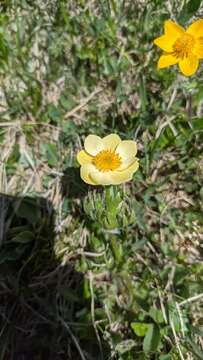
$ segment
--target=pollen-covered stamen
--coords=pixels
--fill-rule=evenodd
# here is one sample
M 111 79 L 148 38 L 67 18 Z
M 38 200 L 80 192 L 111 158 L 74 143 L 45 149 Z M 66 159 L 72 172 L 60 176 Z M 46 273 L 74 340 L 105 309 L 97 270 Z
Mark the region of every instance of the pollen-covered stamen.
M 99 171 L 104 172 L 116 170 L 121 164 L 121 157 L 117 154 L 114 152 L 110 150 L 102 150 L 95 156 L 92 162 Z
M 195 41 L 194 37 L 190 34 L 188 34 L 186 33 L 176 40 L 173 46 L 173 55 L 179 59 L 183 59 L 184 57 L 188 57 L 189 52 L 190 53 L 194 46 Z

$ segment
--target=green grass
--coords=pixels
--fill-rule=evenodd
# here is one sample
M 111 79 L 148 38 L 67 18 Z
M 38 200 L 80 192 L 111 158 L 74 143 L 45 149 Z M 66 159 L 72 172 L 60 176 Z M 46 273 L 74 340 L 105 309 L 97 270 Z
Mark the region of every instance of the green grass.
M 203 92 L 202 63 L 196 75 L 190 78 L 183 77 L 175 66 L 158 72 L 156 65 L 160 52 L 153 44 L 153 39 L 162 33 L 164 19 L 173 18 L 186 27 L 193 19 L 202 17 L 202 1 L 195 1 L 65 0 L 52 1 L 4 0 L 0 6 L 0 228 L 0 360 L 44 359 L 95 360 L 154 360 L 203 359 L 203 275 L 202 254 L 203 224 L 202 212 L 203 208 Z M 91 133 L 104 136 L 112 132 L 118 133 L 123 139 L 135 139 L 138 144 L 139 170 L 130 183 L 112 188 L 93 187 L 85 185 L 80 178 L 76 154 L 82 147 L 85 136 Z

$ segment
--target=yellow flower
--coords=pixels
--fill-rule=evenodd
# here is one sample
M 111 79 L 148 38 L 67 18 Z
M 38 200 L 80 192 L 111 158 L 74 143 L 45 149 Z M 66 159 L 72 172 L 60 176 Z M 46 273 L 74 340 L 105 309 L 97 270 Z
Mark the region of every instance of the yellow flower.
M 158 70 L 175 64 L 179 64 L 179 67 L 182 73 L 186 76 L 190 76 L 194 74 L 197 70 L 199 63 L 199 59 L 203 59 L 203 19 L 199 19 L 190 25 L 186 30 L 177 24 L 170 20 L 165 21 L 164 26 L 164 35 L 155 39 L 154 43 L 158 46 L 164 51 L 163 55 L 159 58 L 158 65 Z
M 111 134 L 103 138 L 95 135 L 87 136 L 84 143 L 84 150 L 81 150 L 77 155 L 77 159 L 80 165 L 81 165 L 80 174 L 84 182 L 93 185 L 117 185 L 131 180 L 134 172 L 138 169 L 139 165 L 138 160 L 135 156 L 137 152 L 137 146 L 135 141 L 127 140 L 121 141 L 120 137 L 116 134 Z

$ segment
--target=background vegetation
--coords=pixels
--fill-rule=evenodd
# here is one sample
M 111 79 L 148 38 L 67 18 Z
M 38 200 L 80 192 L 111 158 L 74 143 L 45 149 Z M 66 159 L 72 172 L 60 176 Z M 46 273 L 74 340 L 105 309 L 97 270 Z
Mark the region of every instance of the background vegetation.
M 164 360 L 203 359 L 203 322 L 202 315 L 203 281 L 202 249 L 203 229 L 202 205 L 203 193 L 203 89 L 202 64 L 194 78 L 184 78 L 175 67 L 158 72 L 156 65 L 160 52 L 153 44 L 153 39 L 162 33 L 164 20 L 171 18 L 186 26 L 195 19 L 202 17 L 202 1 L 124 0 L 5 0 L 0 2 L 0 189 L 1 193 L 0 202 L 0 360 L 9 359 L 45 359 L 96 360 L 109 359 L 130 360 L 155 359 Z M 124 139 L 136 139 L 138 143 L 139 170 L 131 183 L 109 189 L 87 187 L 79 178 L 79 168 L 75 156 L 86 135 L 92 133 L 103 136 L 115 131 Z

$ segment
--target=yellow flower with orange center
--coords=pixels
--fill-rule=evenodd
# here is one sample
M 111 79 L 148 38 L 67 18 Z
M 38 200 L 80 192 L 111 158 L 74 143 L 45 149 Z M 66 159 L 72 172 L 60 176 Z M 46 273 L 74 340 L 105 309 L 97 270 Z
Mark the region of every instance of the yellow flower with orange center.
M 137 146 L 135 141 L 127 140 L 122 141 L 117 134 L 111 134 L 103 138 L 95 135 L 87 136 L 84 143 L 84 150 L 81 150 L 77 155 L 77 160 L 81 166 L 80 171 L 81 178 L 87 183 L 93 185 L 117 185 L 128 181 L 132 179 L 134 172 L 138 170 L 139 164 L 138 159 L 135 157 L 137 152 Z
M 154 44 L 160 47 L 164 52 L 159 59 L 158 64 L 158 69 L 166 68 L 172 65 L 178 64 L 181 71 L 185 76 L 190 76 L 194 74 L 197 70 L 199 65 L 199 60 L 203 58 L 203 19 L 199 19 L 190 25 L 186 30 L 171 20 L 165 21 L 164 26 L 164 35 L 159 37 L 154 40 Z

